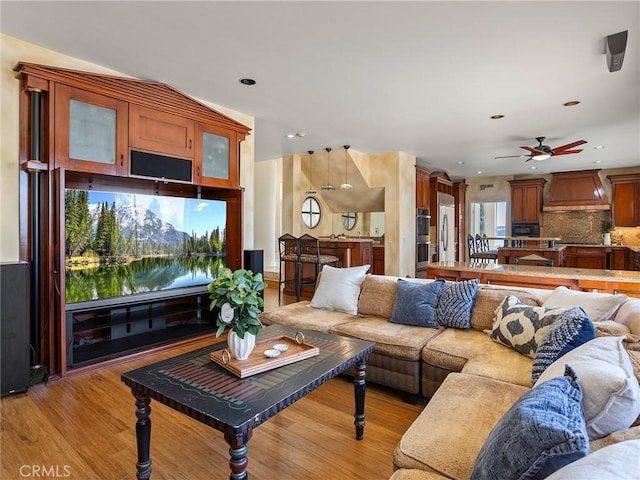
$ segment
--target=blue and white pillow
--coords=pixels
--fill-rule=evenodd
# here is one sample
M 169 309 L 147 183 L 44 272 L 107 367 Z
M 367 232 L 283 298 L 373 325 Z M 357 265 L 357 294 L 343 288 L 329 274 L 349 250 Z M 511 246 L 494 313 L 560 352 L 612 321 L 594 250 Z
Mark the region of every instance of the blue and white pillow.
M 406 281 L 408 280 L 398 279 L 393 313 L 390 322 L 400 324 L 436 328 L 440 327 L 435 318 L 435 308 L 439 294 L 444 284 L 444 280 L 438 280 L 428 283 L 421 283 Z
M 470 328 L 471 311 L 473 307 L 479 286 L 479 279 L 473 279 L 460 282 L 446 282 L 439 294 L 436 309 L 436 319 L 439 325 L 453 328 L 466 329 Z
M 496 317 L 491 331 L 486 331 L 494 341 L 512 348 L 519 353 L 533 358 L 538 347 L 551 325 L 566 313 L 567 308 L 549 308 L 525 305 L 516 296 L 506 296 L 496 311 Z
M 476 460 L 471 475 L 471 480 L 522 479 L 540 479 L 545 478 L 566 465 L 588 455 L 589 451 L 589 444 L 582 406 L 582 392 L 577 376 L 570 366 L 566 366 L 565 375 L 542 383 L 526 393 L 508 410 L 491 431 Z
M 581 307 L 573 307 L 565 311 L 551 326 L 543 337 L 534 354 L 532 372 L 532 384 L 535 384 L 541 374 L 554 362 L 566 353 L 595 338 L 596 336 L 595 327 Z

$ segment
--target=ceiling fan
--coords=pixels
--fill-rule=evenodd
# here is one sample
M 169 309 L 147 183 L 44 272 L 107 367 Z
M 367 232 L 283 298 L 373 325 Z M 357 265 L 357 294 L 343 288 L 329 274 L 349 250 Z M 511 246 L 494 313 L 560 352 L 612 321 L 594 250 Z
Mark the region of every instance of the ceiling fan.
M 587 143 L 584 139 L 554 148 L 542 144 L 546 137 L 535 137 L 539 144 L 535 147 L 522 146 L 522 148 L 530 152 L 530 153 L 526 161 L 533 160 L 539 161 L 546 160 L 552 156 L 581 153 L 582 149 L 572 149 L 575 147 Z M 495 159 L 508 158 L 517 158 L 525 157 L 528 155 L 515 155 L 509 156 L 494 157 Z

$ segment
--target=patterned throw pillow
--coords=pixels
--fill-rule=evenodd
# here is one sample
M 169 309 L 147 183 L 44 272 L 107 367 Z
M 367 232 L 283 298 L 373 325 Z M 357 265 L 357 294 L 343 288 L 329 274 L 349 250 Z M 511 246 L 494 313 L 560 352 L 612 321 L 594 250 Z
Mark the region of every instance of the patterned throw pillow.
M 438 328 L 439 326 L 435 317 L 435 308 L 439 293 L 444 285 L 444 280 L 439 280 L 429 283 L 418 283 L 407 281 L 402 279 L 398 279 L 394 309 L 390 322 L 399 324 Z
M 507 296 L 496 311 L 496 317 L 491 331 L 487 331 L 492 339 L 497 342 L 512 348 L 523 355 L 533 358 L 536 349 L 552 323 L 562 316 L 567 310 L 563 308 L 550 308 L 530 306 L 522 303 L 514 296 Z
M 460 282 L 446 282 L 440 291 L 437 302 L 436 311 L 436 319 L 439 325 L 448 327 L 464 329 L 469 329 L 470 325 L 471 311 L 478 291 L 479 279 L 473 279 Z
M 582 409 L 582 393 L 578 379 L 574 371 L 568 365 L 565 370 L 565 376 L 555 378 L 543 383 L 524 394 L 505 414 L 491 431 L 476 460 L 471 475 L 471 480 L 518 479 L 545 478 L 561 468 L 589 454 L 589 441 Z
M 535 384 L 541 374 L 556 360 L 566 353 L 595 338 L 596 334 L 594 324 L 590 321 L 585 312 L 581 307 L 574 307 L 569 309 L 554 322 L 542 339 L 535 352 L 533 360 L 532 377 L 532 384 Z

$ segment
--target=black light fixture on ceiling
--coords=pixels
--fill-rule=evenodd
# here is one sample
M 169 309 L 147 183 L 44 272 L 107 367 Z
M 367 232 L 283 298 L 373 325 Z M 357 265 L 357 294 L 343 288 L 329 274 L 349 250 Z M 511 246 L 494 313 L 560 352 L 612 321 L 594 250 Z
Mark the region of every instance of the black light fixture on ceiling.
M 342 189 L 348 190 L 353 188 L 351 184 L 348 183 L 348 174 L 347 176 L 348 168 L 348 150 L 350 147 L 350 145 L 344 145 L 345 153 L 345 183 L 344 183 L 339 187 Z
M 328 147 L 324 149 L 327 151 L 327 184 L 320 188 L 324 191 L 328 191 L 335 190 L 335 186 L 334 188 L 330 183 L 330 153 L 331 149 L 332 148 Z
M 305 193 L 308 195 L 316 194 L 318 192 L 313 188 L 312 179 L 312 156 L 314 152 L 313 150 L 308 150 L 309 156 L 309 188 Z

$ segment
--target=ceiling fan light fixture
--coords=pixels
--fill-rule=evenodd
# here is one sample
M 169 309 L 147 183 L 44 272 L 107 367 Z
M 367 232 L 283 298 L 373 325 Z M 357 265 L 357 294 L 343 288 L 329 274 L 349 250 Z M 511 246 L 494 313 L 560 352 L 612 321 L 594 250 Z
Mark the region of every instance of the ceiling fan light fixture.
M 532 156 L 531 159 L 537 161 L 542 161 L 546 160 L 552 156 L 549 154 L 543 153 L 545 154 L 537 154 Z

